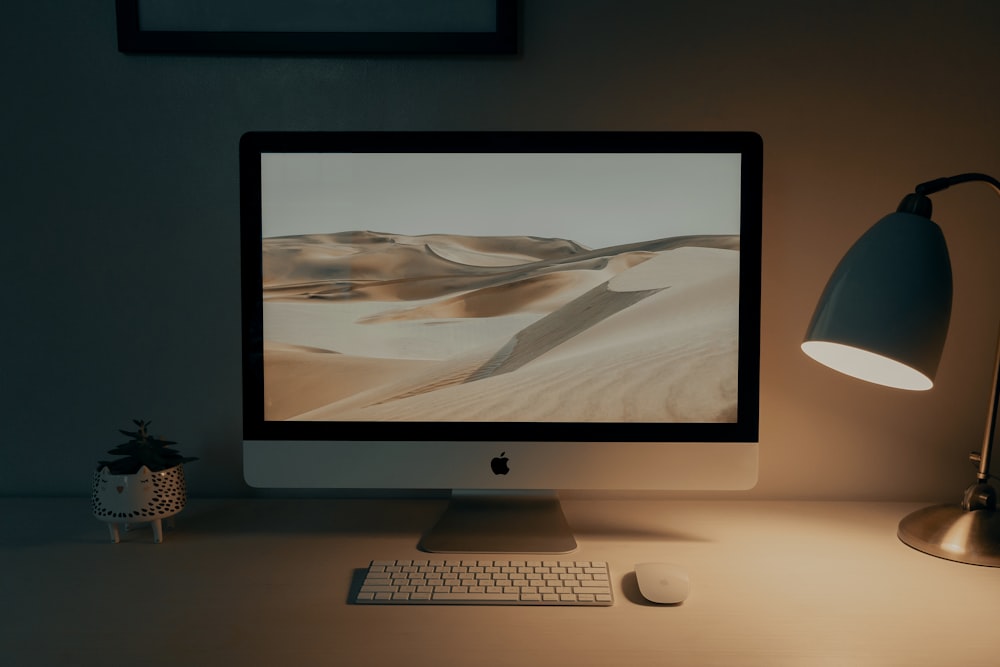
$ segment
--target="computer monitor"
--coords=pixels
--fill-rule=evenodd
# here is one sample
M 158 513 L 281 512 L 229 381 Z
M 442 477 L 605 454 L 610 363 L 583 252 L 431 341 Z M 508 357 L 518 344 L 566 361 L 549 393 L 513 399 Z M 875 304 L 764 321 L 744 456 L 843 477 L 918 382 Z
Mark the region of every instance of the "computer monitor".
M 243 298 L 243 368 L 244 472 L 248 485 L 267 488 L 444 489 L 465 497 L 420 546 L 439 551 L 570 551 L 575 544 L 555 502 L 535 498 L 569 490 L 727 490 L 751 488 L 757 479 L 762 145 L 759 135 L 747 132 L 249 132 L 240 141 Z M 514 526 L 500 527 L 508 509 Z

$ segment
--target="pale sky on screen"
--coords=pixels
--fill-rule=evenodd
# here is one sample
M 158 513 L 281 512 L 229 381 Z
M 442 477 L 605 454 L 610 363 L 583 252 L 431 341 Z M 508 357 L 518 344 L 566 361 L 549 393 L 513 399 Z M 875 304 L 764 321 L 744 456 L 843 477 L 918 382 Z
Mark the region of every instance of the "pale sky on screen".
M 474 235 L 524 235 L 570 239 L 592 248 L 687 234 L 739 234 L 740 156 L 728 154 L 511 154 L 453 153 L 439 154 L 351 154 L 275 153 L 262 156 L 263 236 L 276 236 L 361 230 L 413 235 L 439 233 Z

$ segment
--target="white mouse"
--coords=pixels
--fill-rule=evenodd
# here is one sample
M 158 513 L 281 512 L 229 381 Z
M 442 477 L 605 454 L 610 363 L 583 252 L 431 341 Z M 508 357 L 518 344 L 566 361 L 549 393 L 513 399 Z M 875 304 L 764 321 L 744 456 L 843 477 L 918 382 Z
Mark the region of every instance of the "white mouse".
M 661 604 L 677 604 L 683 602 L 690 592 L 690 584 L 688 576 L 684 569 L 674 564 L 659 562 L 648 562 L 635 565 L 635 574 L 640 592 L 645 599 L 651 602 Z

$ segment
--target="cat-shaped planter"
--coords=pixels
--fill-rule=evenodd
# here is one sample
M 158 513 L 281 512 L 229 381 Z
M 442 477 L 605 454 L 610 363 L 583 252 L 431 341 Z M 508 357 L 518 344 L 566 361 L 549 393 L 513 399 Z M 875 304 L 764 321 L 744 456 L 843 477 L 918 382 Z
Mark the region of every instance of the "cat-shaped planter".
M 151 522 L 155 543 L 162 542 L 162 519 L 171 517 L 183 509 L 186 503 L 186 489 L 182 463 L 165 470 L 153 472 L 144 466 L 135 474 L 112 474 L 106 466 L 95 472 L 93 483 L 92 508 L 95 518 L 108 523 L 112 542 L 119 543 L 119 524 L 124 525 L 127 531 L 130 524 Z

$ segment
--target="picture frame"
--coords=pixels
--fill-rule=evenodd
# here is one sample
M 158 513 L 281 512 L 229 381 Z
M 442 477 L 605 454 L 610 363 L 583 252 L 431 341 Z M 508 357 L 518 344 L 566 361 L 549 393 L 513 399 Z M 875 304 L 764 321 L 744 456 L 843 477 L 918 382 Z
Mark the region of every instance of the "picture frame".
M 416 4 L 410 0 L 345 0 L 325 3 L 306 0 L 217 0 L 207 3 L 202 0 L 116 0 L 118 51 L 131 54 L 311 54 L 348 55 L 383 54 L 515 54 L 518 47 L 518 0 L 424 0 Z

